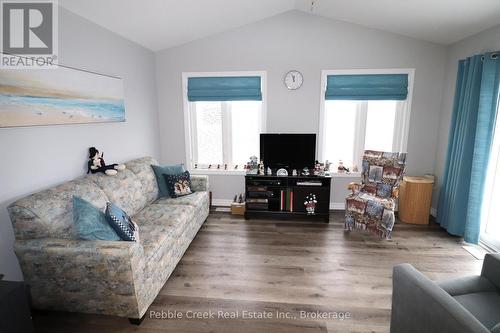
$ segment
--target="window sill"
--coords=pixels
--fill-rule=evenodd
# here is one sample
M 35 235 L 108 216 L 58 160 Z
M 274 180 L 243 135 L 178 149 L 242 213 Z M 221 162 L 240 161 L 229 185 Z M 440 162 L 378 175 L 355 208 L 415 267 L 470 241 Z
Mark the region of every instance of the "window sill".
M 331 177 L 334 178 L 359 178 L 361 177 L 361 173 L 359 172 L 348 172 L 350 173 L 344 172 L 345 173 L 333 172 L 335 173 L 331 173 Z
M 246 175 L 246 171 L 240 170 L 233 170 L 213 169 L 193 169 L 188 171 L 194 175 L 221 175 L 238 176 L 242 176 Z M 361 178 L 361 172 L 340 173 L 336 172 L 331 174 L 331 178 Z
M 234 170 L 214 169 L 192 169 L 188 171 L 191 173 L 189 174 L 198 175 L 222 175 L 239 176 L 246 175 L 246 172 L 242 170 Z

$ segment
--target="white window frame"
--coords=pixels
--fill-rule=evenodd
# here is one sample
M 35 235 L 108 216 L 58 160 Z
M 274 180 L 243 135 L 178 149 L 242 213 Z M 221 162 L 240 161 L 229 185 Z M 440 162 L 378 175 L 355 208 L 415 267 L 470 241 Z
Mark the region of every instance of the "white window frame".
M 488 223 L 493 223 L 495 217 L 490 215 L 491 213 L 491 206 L 495 204 L 493 200 L 492 192 L 494 191 L 494 185 L 496 182 L 496 178 L 500 176 L 497 170 L 497 166 L 500 165 L 500 149 L 498 148 L 500 145 L 500 133 L 498 133 L 498 129 L 500 129 L 500 123 L 497 119 L 493 136 L 493 141 L 491 153 L 489 160 L 489 164 L 487 168 L 487 178 L 485 187 L 483 193 L 484 198 L 481 209 L 482 210 L 481 219 L 481 227 L 479 241 L 481 245 L 492 252 L 496 252 L 500 251 L 500 239 L 490 234 L 486 233 Z M 500 114 L 500 108 L 497 106 L 497 113 Z
M 195 148 L 193 145 L 196 133 L 191 133 L 192 124 L 196 121 L 193 112 L 190 112 L 190 103 L 187 96 L 188 88 L 188 79 L 191 77 L 217 77 L 240 76 L 259 76 L 261 79 L 261 85 L 262 101 L 261 112 L 260 133 L 266 133 L 267 113 L 267 71 L 223 71 L 221 72 L 183 72 L 182 75 L 184 124 L 185 138 L 186 164 L 186 169 L 195 174 L 210 174 L 233 175 L 239 175 L 246 174 L 242 167 L 240 170 L 194 169 L 193 159 L 196 154 Z M 225 132 L 223 135 L 223 146 L 227 148 L 231 148 L 230 133 Z M 223 103 L 222 115 L 227 118 L 224 120 L 230 122 L 230 113 L 227 109 L 227 104 Z M 231 154 L 231 149 L 223 149 L 223 154 Z M 230 160 L 231 156 L 224 155 L 223 160 Z
M 395 122 L 394 126 L 393 151 L 406 152 L 408 140 L 412 100 L 414 76 L 415 69 L 411 68 L 403 68 L 399 69 L 363 69 L 341 70 L 321 70 L 321 77 L 320 101 L 319 130 L 318 157 L 323 162 L 325 158 L 326 124 L 325 119 L 325 97 L 327 78 L 328 75 L 357 75 L 380 74 L 408 74 L 408 93 L 406 101 L 397 104 L 401 107 L 396 114 Z M 361 135 L 355 138 L 353 156 L 358 165 L 360 165 L 361 160 L 364 149 L 366 130 L 366 116 L 362 117 L 357 117 L 355 133 L 361 133 Z M 359 104 L 361 109 L 357 114 L 367 113 L 367 102 Z

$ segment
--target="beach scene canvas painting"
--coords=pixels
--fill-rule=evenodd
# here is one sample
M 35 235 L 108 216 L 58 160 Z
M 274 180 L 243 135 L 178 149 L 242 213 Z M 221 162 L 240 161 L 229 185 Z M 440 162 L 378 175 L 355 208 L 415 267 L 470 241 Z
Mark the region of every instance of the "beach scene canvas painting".
M 56 69 L 36 70 L 0 70 L 0 127 L 9 127 L 47 125 L 91 123 L 112 122 L 125 122 L 125 113 L 123 85 L 122 79 L 114 77 L 66 67 L 60 66 Z

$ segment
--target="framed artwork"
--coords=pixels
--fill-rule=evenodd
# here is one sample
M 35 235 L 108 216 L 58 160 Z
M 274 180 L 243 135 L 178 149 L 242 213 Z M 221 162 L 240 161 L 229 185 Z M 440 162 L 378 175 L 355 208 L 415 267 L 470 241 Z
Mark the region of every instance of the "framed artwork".
M 124 90 L 123 82 L 121 78 L 101 74 L 59 65 L 56 69 L 19 70 L 7 69 L 0 69 L 0 128 L 24 126 L 94 123 L 115 122 L 125 122 Z

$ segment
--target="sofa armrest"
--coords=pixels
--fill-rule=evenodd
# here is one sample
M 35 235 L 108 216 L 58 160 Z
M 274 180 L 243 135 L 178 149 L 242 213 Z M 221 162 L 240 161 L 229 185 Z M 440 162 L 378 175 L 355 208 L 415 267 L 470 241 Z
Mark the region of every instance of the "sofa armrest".
M 483 292 L 496 291 L 495 287 L 489 280 L 482 276 L 468 276 L 466 277 L 456 278 L 447 280 L 439 281 L 437 284 L 438 286 L 452 296 L 456 296 L 468 294 L 472 293 Z
M 15 251 L 22 269 L 26 283 L 30 285 L 34 308 L 80 312 L 99 313 L 136 318 L 140 317 L 137 295 L 138 284 L 144 269 L 143 248 L 139 243 L 120 241 L 95 241 L 52 239 L 32 239 L 28 240 L 16 240 Z
M 495 254 L 486 254 L 484 260 L 481 275 L 487 279 L 498 288 L 500 289 L 500 253 Z
M 463 333 L 482 332 L 487 333 L 490 331 L 485 327 L 468 311 L 464 308 L 452 297 L 431 280 L 426 277 L 412 266 L 408 264 L 401 264 L 394 267 L 393 274 L 393 290 L 391 324 L 391 333 L 398 333 L 402 332 L 409 333 L 441 333 L 446 332 Z
M 192 189 L 195 191 L 208 191 L 209 185 L 209 180 L 207 175 L 191 175 L 191 181 Z

